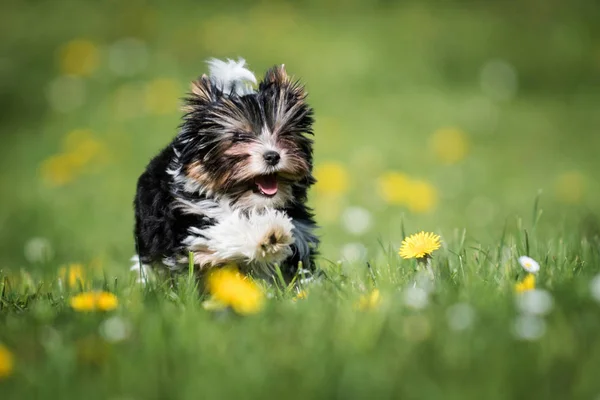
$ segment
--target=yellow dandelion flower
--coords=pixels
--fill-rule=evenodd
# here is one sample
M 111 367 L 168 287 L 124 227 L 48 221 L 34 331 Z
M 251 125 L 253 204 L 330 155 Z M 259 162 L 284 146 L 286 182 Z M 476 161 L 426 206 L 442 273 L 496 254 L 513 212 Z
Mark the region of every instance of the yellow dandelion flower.
M 342 195 L 347 192 L 349 184 L 349 175 L 344 165 L 336 162 L 327 162 L 315 166 L 314 175 L 317 181 L 315 188 L 319 193 L 329 195 Z
M 110 311 L 116 309 L 118 306 L 118 299 L 113 293 L 107 292 L 98 292 L 96 299 L 96 306 L 98 310 L 103 311 Z
M 426 213 L 431 211 L 436 207 L 438 199 L 437 191 L 433 185 L 425 181 L 417 180 L 410 182 L 408 196 L 406 204 L 410 211 L 417 213 Z
M 463 131 L 455 128 L 441 128 L 434 132 L 430 140 L 429 145 L 431 150 L 440 161 L 446 164 L 454 164 L 464 159 L 468 153 L 469 147 L 467 136 Z
M 50 157 L 43 161 L 40 167 L 40 171 L 42 179 L 51 186 L 62 186 L 69 183 L 74 180 L 76 173 L 71 159 L 68 154 L 59 154 Z
M 241 315 L 258 313 L 263 307 L 264 303 L 264 295 L 258 285 L 249 278 L 243 276 L 234 268 L 228 267 L 215 270 L 207 277 L 207 287 L 214 301 L 228 306 Z
M 73 167 L 79 169 L 92 162 L 97 161 L 102 161 L 104 154 L 106 150 L 103 143 L 97 139 L 92 131 L 87 129 L 78 129 L 70 132 L 63 138 L 64 156 L 68 158 Z
M 163 115 L 178 111 L 179 99 L 181 96 L 179 83 L 172 79 L 160 78 L 147 83 L 145 91 L 145 103 L 147 111 L 152 114 Z
M 96 69 L 99 63 L 99 52 L 95 44 L 87 40 L 75 39 L 62 46 L 59 52 L 59 64 L 61 72 L 67 75 L 88 76 L 92 74 Z
M 559 201 L 569 204 L 577 204 L 583 199 L 585 192 L 585 179 L 583 175 L 575 170 L 571 172 L 563 173 L 556 179 L 555 190 L 556 196 Z
M 5 346 L 0 343 L 0 379 L 6 378 L 12 374 L 14 367 L 14 358 L 12 353 Z
M 356 305 L 356 308 L 362 311 L 378 308 L 381 302 L 381 297 L 379 289 L 374 289 L 371 293 L 361 296 L 361 297 Z
M 293 299 L 293 301 L 295 301 L 305 299 L 308 297 L 308 293 L 304 290 L 300 290 Z
M 411 181 L 408 176 L 402 173 L 394 171 L 389 171 L 378 178 L 378 192 L 384 201 L 390 204 L 402 205 L 408 200 L 411 188 Z
M 415 234 L 408 237 L 403 240 L 399 253 L 401 257 L 405 259 L 414 258 L 421 258 L 432 255 L 430 254 L 441 247 L 440 236 L 433 233 L 420 232 L 420 233 Z
M 77 295 L 71 298 L 70 303 L 71 307 L 76 311 L 83 312 L 90 312 L 96 310 L 96 294 L 93 292 L 86 292 Z
M 89 312 L 98 310 L 103 311 L 110 311 L 116 309 L 118 305 L 118 299 L 114 294 L 107 292 L 85 292 L 72 297 L 70 302 L 71 306 L 75 311 L 84 312 Z
M 534 275 L 530 273 L 522 280 L 524 281 L 518 282 L 515 286 L 515 290 L 517 293 L 521 293 L 535 289 L 535 277 Z
M 74 288 L 85 287 L 85 275 L 83 267 L 81 264 L 70 264 L 69 266 L 60 268 L 58 274 L 60 281 L 65 283 L 69 288 Z

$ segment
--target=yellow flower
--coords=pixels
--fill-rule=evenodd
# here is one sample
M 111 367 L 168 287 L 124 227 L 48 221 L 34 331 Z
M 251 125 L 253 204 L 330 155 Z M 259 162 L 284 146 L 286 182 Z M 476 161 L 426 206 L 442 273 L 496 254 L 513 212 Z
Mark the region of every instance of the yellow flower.
M 429 182 L 422 180 L 415 180 L 410 178 L 404 173 L 393 171 L 389 171 L 382 175 L 378 180 L 378 190 L 379 194 L 386 203 L 398 205 L 406 205 L 412 212 L 419 213 L 423 213 L 428 212 L 434 209 L 438 200 L 437 190 Z
M 399 253 L 401 257 L 405 259 L 414 258 L 422 258 L 429 255 L 441 247 L 440 240 L 440 236 L 433 233 L 420 232 L 420 233 L 415 234 L 408 237 L 403 240 Z
M 347 170 L 342 164 L 335 162 L 328 162 L 317 165 L 315 168 L 314 175 L 317 181 L 315 188 L 320 193 L 330 195 L 341 195 L 347 192 L 348 188 L 349 178 Z
M 63 140 L 63 152 L 52 156 L 42 162 L 40 170 L 43 179 L 53 186 L 62 186 L 74 180 L 83 170 L 83 168 L 92 162 L 99 161 L 105 161 L 106 157 L 106 149 L 103 143 L 95 138 L 92 131 L 85 129 L 77 129 L 68 133 Z
M 59 52 L 59 65 L 62 73 L 69 75 L 88 76 L 92 74 L 96 69 L 99 63 L 99 53 L 95 44 L 87 40 L 77 39 L 69 42 L 62 47 Z
M 410 191 L 411 182 L 408 176 L 399 172 L 391 171 L 382 175 L 378 180 L 378 188 L 380 196 L 382 197 L 384 201 L 390 204 L 395 204 L 399 205 L 403 204 L 407 201 Z
M 458 162 L 465 158 L 468 152 L 469 145 L 466 134 L 461 130 L 454 128 L 441 128 L 434 132 L 429 142 L 430 148 L 434 154 L 438 157 L 441 162 L 448 164 L 453 164 Z
M 564 203 L 573 204 L 579 203 L 583 198 L 585 191 L 585 179 L 583 175 L 576 171 L 561 174 L 556 180 L 555 191 L 558 200 Z
M 295 301 L 305 299 L 308 297 L 308 293 L 304 290 L 300 290 L 293 299 L 293 301 Z
M 147 111 L 153 114 L 168 114 L 177 111 L 180 97 L 181 97 L 179 83 L 173 79 L 162 78 L 151 81 L 146 85 L 145 96 L 145 103 Z
M 98 310 L 103 311 L 110 311 L 116 309 L 118 305 L 118 299 L 114 294 L 107 292 L 85 292 L 72 297 L 70 303 L 73 309 L 80 312 L 89 312 Z
M 97 139 L 92 131 L 87 129 L 77 129 L 68 133 L 63 139 L 64 155 L 68 158 L 71 163 L 72 167 L 80 169 L 91 162 L 101 160 L 106 150 L 102 142 Z
M 116 296 L 112 293 L 108 292 L 101 292 L 97 294 L 96 302 L 96 306 L 99 310 L 104 311 L 110 311 L 116 309 L 118 306 L 118 300 Z
M 359 310 L 363 311 L 376 308 L 380 305 L 381 301 L 380 291 L 378 289 L 374 289 L 371 293 L 361 296 L 356 306 Z
M 410 190 L 408 194 L 407 205 L 412 212 L 419 213 L 425 213 L 434 209 L 437 203 L 437 190 L 429 182 L 417 180 L 411 182 L 409 186 Z
M 54 155 L 43 161 L 40 168 L 42 179 L 52 186 L 62 186 L 72 181 L 76 175 L 71 160 L 68 155 L 62 154 Z
M 212 300 L 216 302 L 230 307 L 236 312 L 240 314 L 253 314 L 258 312 L 263 308 L 264 302 L 264 295 L 260 288 L 250 278 L 244 277 L 235 269 L 231 267 L 226 267 L 214 271 L 210 273 L 207 279 L 207 287 L 212 296 Z
M 60 282 L 65 282 L 69 288 L 77 288 L 85 286 L 85 276 L 82 264 L 71 264 L 67 267 L 61 267 L 58 273 Z
M 521 293 L 535 289 L 535 277 L 534 275 L 530 273 L 522 280 L 524 281 L 519 282 L 515 285 L 515 289 L 517 293 Z
M 75 296 L 71 298 L 70 303 L 72 308 L 77 311 L 82 312 L 88 312 L 96 310 L 96 294 L 92 292 L 85 292 L 87 293 L 82 293 Z
M 0 379 L 6 378 L 12 374 L 14 367 L 14 361 L 13 354 L 5 346 L 0 343 Z

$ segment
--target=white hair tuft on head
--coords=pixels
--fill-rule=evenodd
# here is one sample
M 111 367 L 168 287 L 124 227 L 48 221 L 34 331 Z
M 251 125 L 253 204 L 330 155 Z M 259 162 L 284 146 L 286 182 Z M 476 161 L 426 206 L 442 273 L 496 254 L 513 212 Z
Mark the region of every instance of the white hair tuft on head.
M 256 77 L 250 70 L 246 68 L 246 63 L 243 58 L 239 58 L 238 61 L 228 59 L 225 61 L 213 58 L 207 61 L 209 68 L 209 75 L 214 84 L 225 94 L 229 94 L 234 93 L 240 96 L 255 92 L 254 91 L 253 85 L 257 83 Z

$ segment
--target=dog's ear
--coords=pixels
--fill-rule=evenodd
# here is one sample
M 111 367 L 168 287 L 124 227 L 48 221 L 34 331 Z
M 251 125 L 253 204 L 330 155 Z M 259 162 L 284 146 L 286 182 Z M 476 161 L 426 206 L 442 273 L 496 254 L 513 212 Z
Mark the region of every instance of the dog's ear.
M 286 92 L 286 96 L 289 100 L 293 99 L 297 101 L 303 101 L 307 96 L 304 86 L 300 82 L 296 81 L 288 75 L 285 69 L 285 65 L 281 64 L 271 68 L 267 71 L 264 79 L 259 86 L 259 90 L 266 90 L 271 87 L 276 87 Z
M 191 93 L 196 97 L 198 101 L 207 102 L 212 101 L 213 93 L 213 86 L 210 79 L 204 74 L 199 78 L 191 83 Z
M 268 84 L 274 84 L 279 86 L 283 86 L 289 84 L 290 80 L 285 69 L 285 64 L 280 64 L 282 65 L 274 66 L 267 71 L 264 79 L 263 83 Z
M 288 132 L 307 133 L 312 133 L 312 109 L 306 102 L 307 94 L 303 85 L 298 81 L 289 76 L 286 72 L 284 65 L 275 66 L 268 70 L 263 81 L 259 84 L 259 92 L 263 93 L 265 97 L 265 113 L 267 117 L 268 124 L 274 133 L 284 131 Z
M 216 100 L 217 92 L 213 84 L 208 76 L 204 74 L 196 80 L 192 81 L 190 92 L 185 99 L 183 110 L 186 112 L 191 112 L 200 106 L 204 106 Z

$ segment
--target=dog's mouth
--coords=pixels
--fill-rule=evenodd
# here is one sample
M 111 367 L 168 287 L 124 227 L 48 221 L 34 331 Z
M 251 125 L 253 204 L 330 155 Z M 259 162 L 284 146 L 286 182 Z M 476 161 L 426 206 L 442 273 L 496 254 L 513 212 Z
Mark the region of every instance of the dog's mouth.
M 268 197 L 272 197 L 276 195 L 278 191 L 278 180 L 276 174 L 270 174 L 266 175 L 262 175 L 258 176 L 253 180 L 259 193 L 263 195 Z

